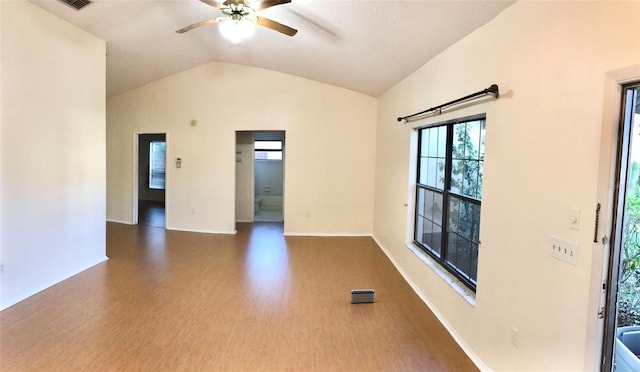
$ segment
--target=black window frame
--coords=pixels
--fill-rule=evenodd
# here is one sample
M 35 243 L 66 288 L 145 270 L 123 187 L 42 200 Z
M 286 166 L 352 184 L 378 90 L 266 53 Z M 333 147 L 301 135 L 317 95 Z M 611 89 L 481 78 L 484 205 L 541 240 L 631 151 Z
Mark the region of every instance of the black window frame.
M 478 256 L 480 244 L 479 234 L 482 186 L 482 171 L 484 164 L 484 136 L 486 132 L 486 114 L 480 114 L 456 119 L 418 128 L 418 142 L 415 190 L 415 203 L 413 241 L 417 246 L 431 257 L 467 287 L 475 293 L 477 286 L 477 276 Z M 472 163 L 477 162 L 475 190 L 474 195 L 465 195 L 463 185 L 456 191 L 452 190 L 452 181 L 454 154 L 454 136 L 459 133 L 453 131 L 456 125 L 465 124 L 465 132 L 467 123 L 481 122 L 480 127 L 477 157 L 472 159 L 454 159 L 458 162 L 457 166 L 463 165 L 465 173 L 467 169 L 467 162 Z M 435 186 L 420 182 L 426 179 L 420 177 L 423 170 L 436 169 L 423 166 L 423 161 L 442 161 L 438 150 L 435 157 L 423 154 L 424 148 L 423 143 L 425 130 L 432 134 L 435 127 L 440 131 L 445 127 L 446 133 L 446 144 L 443 174 L 442 189 L 437 188 L 439 183 L 437 174 Z M 465 247 L 469 248 L 468 257 L 468 266 L 466 271 L 458 267 L 451 262 L 449 254 L 455 250 L 456 258 L 461 247 L 464 252 Z M 437 225 L 437 220 L 433 211 L 430 220 L 427 216 L 427 209 L 426 198 L 433 197 L 434 202 L 431 206 L 432 211 L 438 206 L 434 199 L 441 195 L 440 204 L 441 210 L 439 222 L 441 226 Z M 471 219 L 471 226 L 466 234 L 460 233 L 460 209 L 465 209 L 464 216 Z M 431 223 L 431 228 L 439 227 L 440 236 L 436 235 L 434 229 L 430 238 L 425 239 L 427 223 Z M 458 212 L 457 218 L 458 226 L 451 222 L 451 217 Z M 452 201 L 458 201 L 458 210 L 452 207 Z M 433 247 L 425 244 L 425 240 L 430 240 Z M 472 262 L 476 266 L 471 269 Z M 421 229 L 419 223 L 424 223 Z M 422 234 L 422 240 L 417 236 Z M 435 248 L 439 243 L 440 249 Z M 427 153 L 431 152 L 427 146 Z M 454 227 L 457 231 L 450 231 Z M 460 183 L 465 184 L 466 179 Z M 461 243 L 457 245 L 459 239 Z

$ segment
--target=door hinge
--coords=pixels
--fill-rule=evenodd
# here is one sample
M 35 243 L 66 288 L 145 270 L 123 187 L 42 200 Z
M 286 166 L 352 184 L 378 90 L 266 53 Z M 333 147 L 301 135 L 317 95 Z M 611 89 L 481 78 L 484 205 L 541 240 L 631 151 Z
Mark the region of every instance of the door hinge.
M 602 240 L 602 244 L 605 245 L 609 243 L 609 237 L 605 235 L 606 236 L 603 236 Z
M 603 319 L 605 316 L 605 309 L 604 307 L 600 307 L 598 313 L 598 319 Z

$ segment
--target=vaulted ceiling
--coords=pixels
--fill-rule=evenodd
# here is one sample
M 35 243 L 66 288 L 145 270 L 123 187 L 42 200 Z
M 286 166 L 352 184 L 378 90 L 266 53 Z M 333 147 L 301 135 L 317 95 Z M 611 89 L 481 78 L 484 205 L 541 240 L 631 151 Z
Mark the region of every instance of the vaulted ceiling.
M 32 0 L 33 3 L 105 41 L 107 45 L 107 96 L 115 95 L 164 77 L 212 61 L 228 62 L 253 66 L 282 72 L 342 87 L 376 97 L 380 95 L 448 47 L 488 22 L 514 1 L 404 1 L 394 0 L 380 1 L 294 0 L 290 3 L 266 9 L 258 14 L 299 30 L 293 38 L 266 28 L 258 27 L 253 37 L 239 45 L 233 45 L 221 37 L 217 24 L 204 26 L 179 35 L 175 31 L 193 23 L 221 16 L 220 11 L 198 0 L 98 0 L 78 11 L 59 1 L 49 0 Z

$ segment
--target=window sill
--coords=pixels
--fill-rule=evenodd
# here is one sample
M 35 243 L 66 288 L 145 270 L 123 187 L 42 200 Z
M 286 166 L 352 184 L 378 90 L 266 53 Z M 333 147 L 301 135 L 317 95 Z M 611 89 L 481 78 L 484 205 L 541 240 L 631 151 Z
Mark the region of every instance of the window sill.
M 475 307 L 476 303 L 476 294 L 445 269 L 436 261 L 414 244 L 410 242 L 406 243 L 406 245 L 415 255 L 435 272 L 439 276 L 456 292 L 467 302 L 472 306 Z

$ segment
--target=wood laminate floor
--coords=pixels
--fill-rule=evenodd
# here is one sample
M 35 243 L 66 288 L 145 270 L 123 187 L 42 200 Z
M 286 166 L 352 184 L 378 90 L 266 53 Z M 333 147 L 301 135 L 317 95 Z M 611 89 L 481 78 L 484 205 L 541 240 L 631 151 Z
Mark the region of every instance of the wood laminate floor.
M 237 370 L 288 371 L 472 371 L 477 370 L 426 306 L 414 293 L 371 238 L 282 237 L 282 223 L 240 224 L 238 235 L 209 235 L 107 223 L 107 254 L 111 259 L 0 312 L 0 371 L 176 371 L 180 370 L 233 371 Z M 350 289 L 375 288 L 376 301 L 372 304 L 350 304 Z

